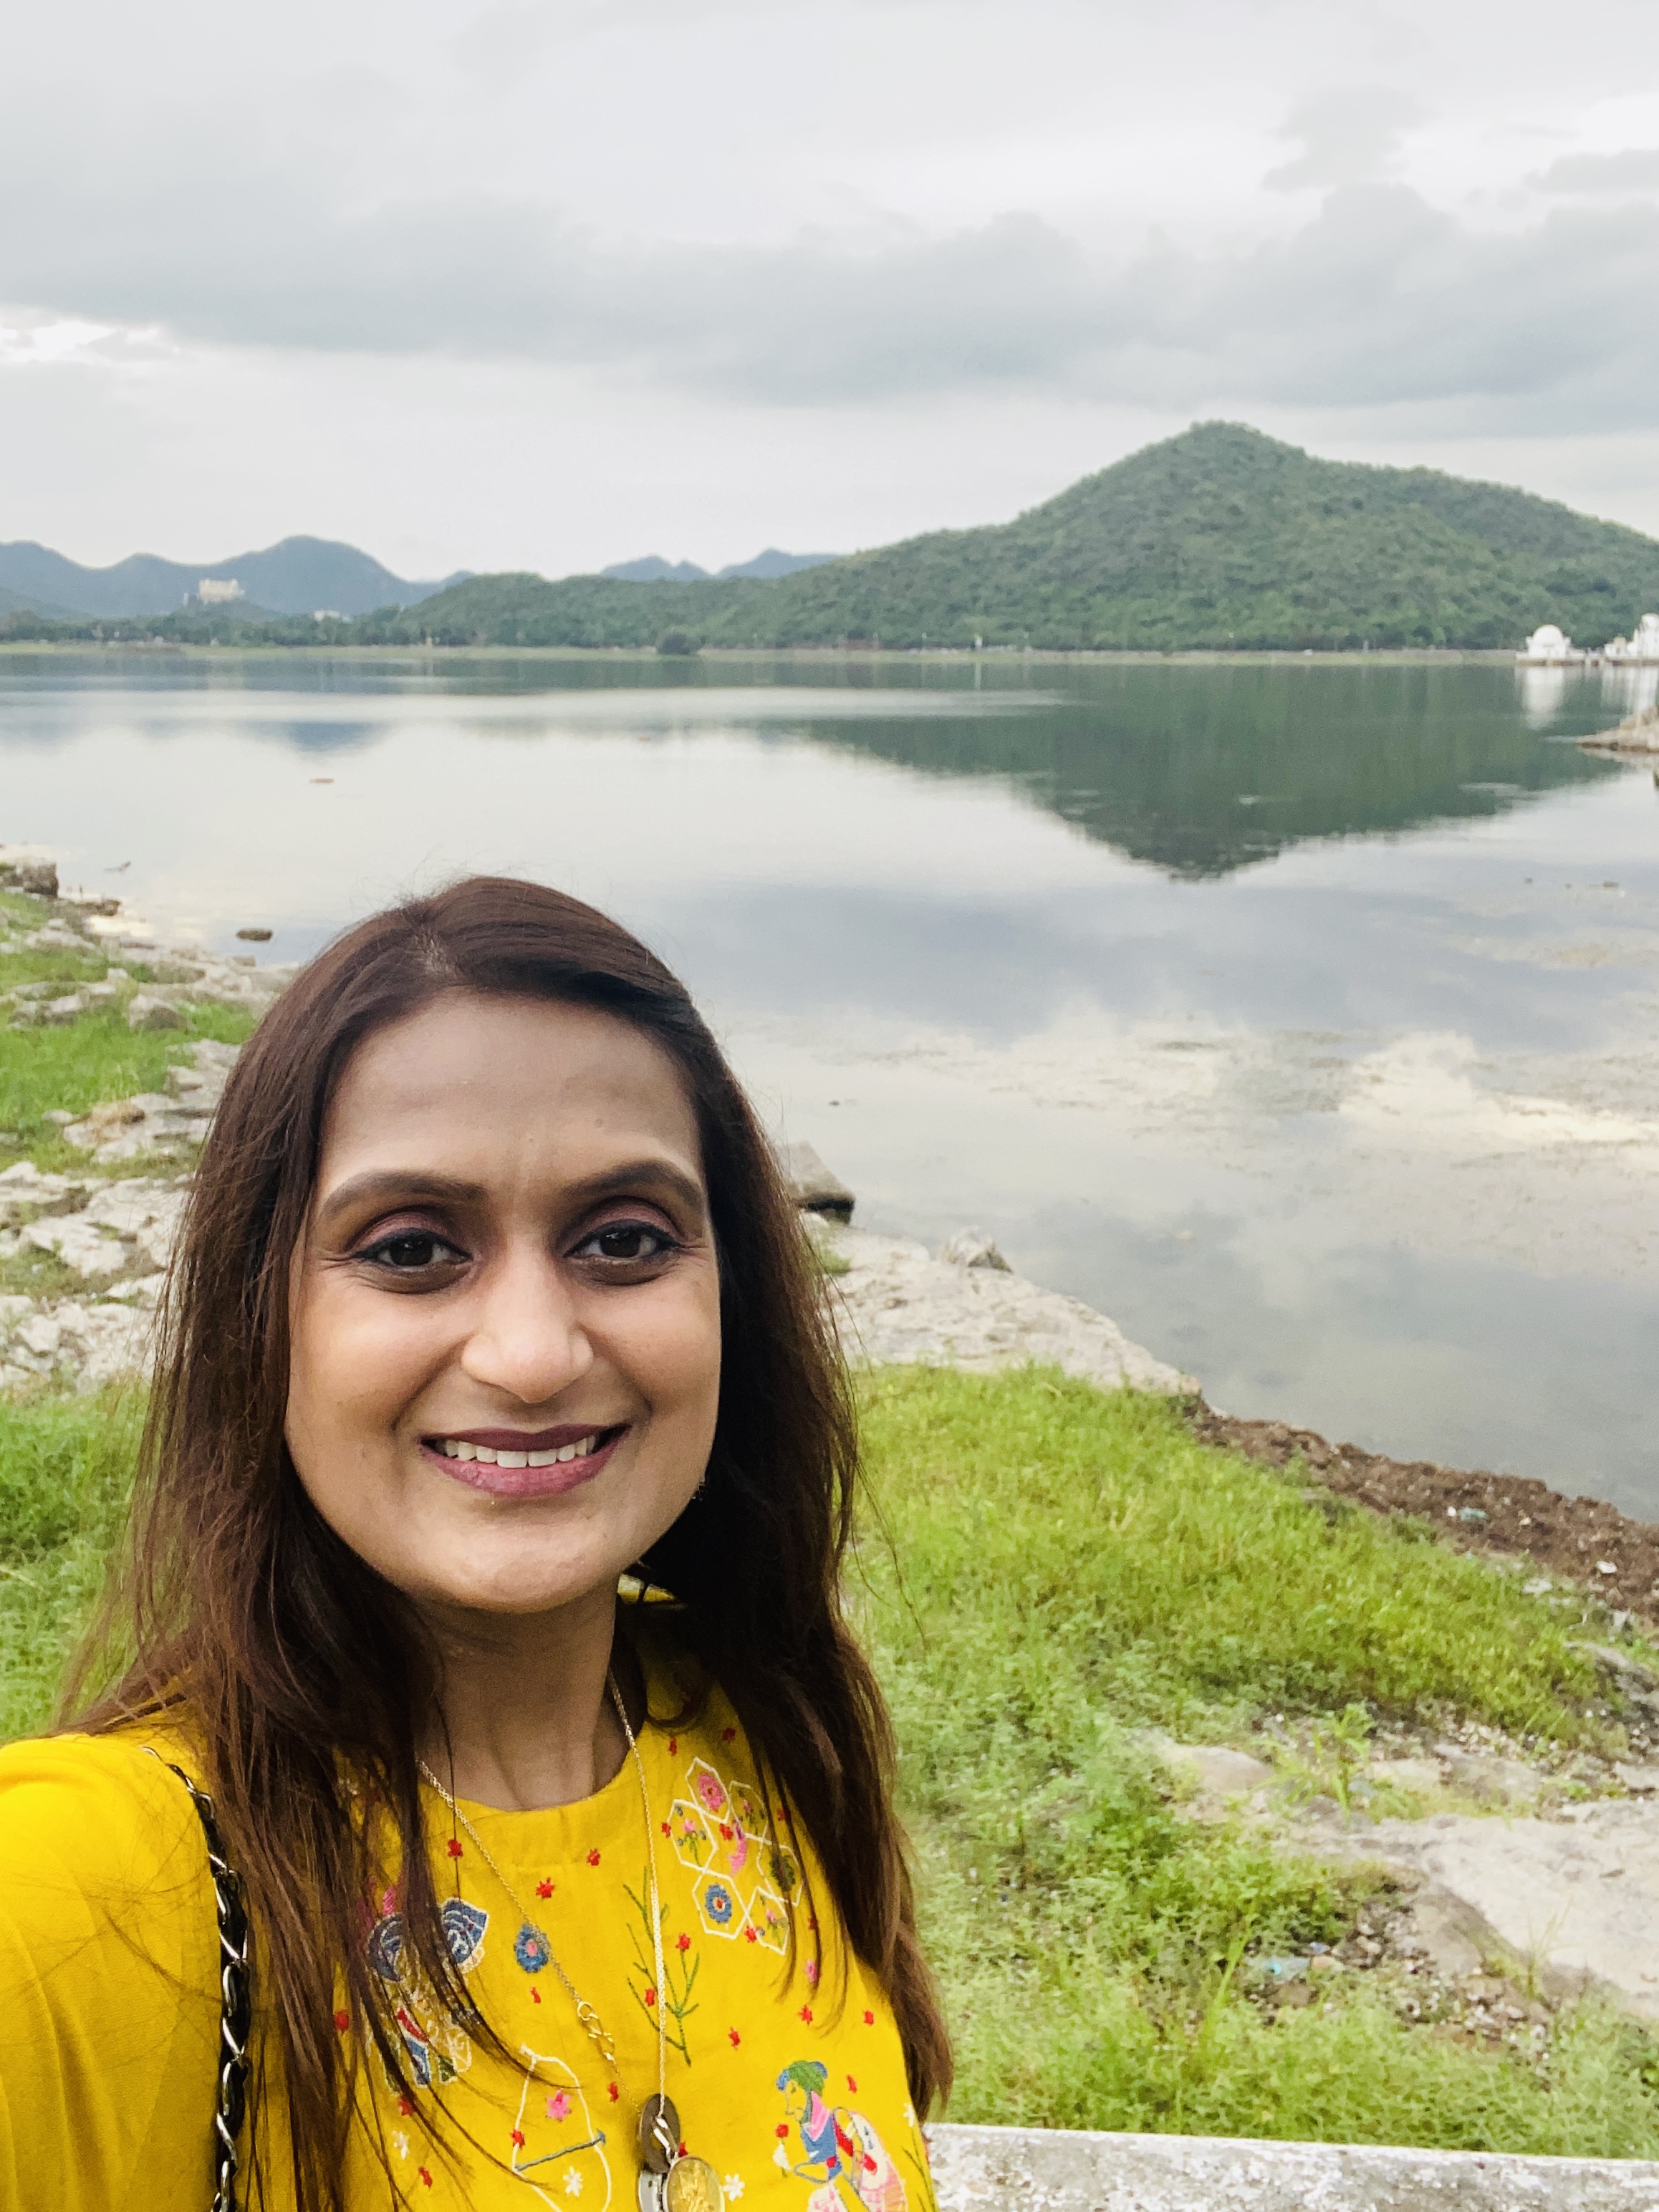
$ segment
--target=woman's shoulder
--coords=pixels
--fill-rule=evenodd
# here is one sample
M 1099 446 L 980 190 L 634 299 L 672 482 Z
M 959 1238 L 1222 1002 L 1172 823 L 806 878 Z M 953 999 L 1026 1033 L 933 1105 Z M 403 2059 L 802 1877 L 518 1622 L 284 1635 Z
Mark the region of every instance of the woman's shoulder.
M 152 1905 L 172 1882 L 193 1893 L 208 1880 L 204 1841 L 198 1815 L 173 1765 L 192 1772 L 197 1765 L 186 1735 L 176 1728 L 131 1728 L 106 1735 L 72 1734 L 16 1741 L 0 1748 L 0 1865 L 5 1868 L 13 1916 L 21 1908 L 33 1919 L 55 1899 L 77 1920 L 137 1891 Z

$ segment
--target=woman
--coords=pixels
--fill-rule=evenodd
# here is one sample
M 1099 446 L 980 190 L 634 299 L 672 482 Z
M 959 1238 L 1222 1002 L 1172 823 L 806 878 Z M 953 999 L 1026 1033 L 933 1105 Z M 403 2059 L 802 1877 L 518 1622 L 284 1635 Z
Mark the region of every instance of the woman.
M 205 1146 L 170 1285 L 132 1528 L 80 1683 L 114 1651 L 119 1675 L 61 1734 L 0 1751 L 0 2203 L 26 2208 L 200 2207 L 214 2197 L 309 2212 L 395 2203 L 658 2212 L 904 2210 L 929 2202 L 920 2116 L 948 2086 L 949 2050 L 916 1942 L 881 1698 L 838 1605 L 855 1459 L 849 1407 L 800 1235 L 755 1118 L 684 989 L 641 944 L 592 909 L 532 884 L 477 878 L 363 922 L 302 972 L 241 1054 Z M 237 2063 L 242 1899 L 252 1924 L 247 2112 Z M 847 2151 L 806 2139 L 802 2069 L 822 2085 Z

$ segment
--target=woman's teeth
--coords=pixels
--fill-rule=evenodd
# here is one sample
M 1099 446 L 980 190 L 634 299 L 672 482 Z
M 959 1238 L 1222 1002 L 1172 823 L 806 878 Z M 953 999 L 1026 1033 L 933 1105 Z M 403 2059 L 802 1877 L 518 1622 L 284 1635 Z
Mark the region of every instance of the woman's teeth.
M 598 1448 L 598 1434 L 593 1434 L 556 1449 L 520 1451 L 494 1449 L 459 1439 L 446 1438 L 437 1439 L 438 1449 L 447 1457 L 501 1466 L 508 1468 L 541 1468 L 592 1455 Z

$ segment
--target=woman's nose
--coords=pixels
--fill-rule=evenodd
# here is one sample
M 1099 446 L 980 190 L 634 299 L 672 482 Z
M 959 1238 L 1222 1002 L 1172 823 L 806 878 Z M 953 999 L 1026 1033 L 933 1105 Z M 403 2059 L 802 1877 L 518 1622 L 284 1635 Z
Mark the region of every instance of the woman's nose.
M 461 1357 L 462 1370 L 473 1380 L 532 1405 L 547 1401 L 591 1370 L 595 1352 L 583 1327 L 572 1291 L 555 1259 L 544 1251 L 507 1254 L 479 1285 L 479 1305 Z

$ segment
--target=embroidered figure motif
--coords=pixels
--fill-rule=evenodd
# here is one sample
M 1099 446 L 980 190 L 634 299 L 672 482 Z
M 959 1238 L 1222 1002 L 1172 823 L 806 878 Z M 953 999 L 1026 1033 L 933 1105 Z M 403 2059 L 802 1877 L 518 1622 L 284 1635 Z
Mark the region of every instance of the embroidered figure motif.
M 784 2067 L 775 2085 L 784 2096 L 785 2108 L 799 2135 L 803 2157 L 791 2160 L 785 2140 L 779 2141 L 774 2159 L 782 2170 L 815 2184 L 807 2212 L 907 2212 L 908 2199 L 903 2179 L 869 2119 L 848 2106 L 830 2106 L 823 2096 L 829 2070 L 821 2062 L 803 2059 Z

